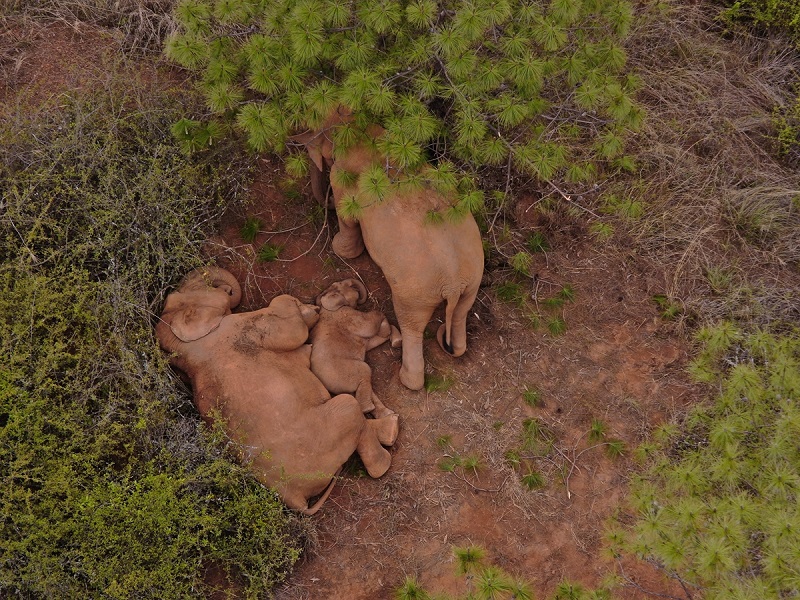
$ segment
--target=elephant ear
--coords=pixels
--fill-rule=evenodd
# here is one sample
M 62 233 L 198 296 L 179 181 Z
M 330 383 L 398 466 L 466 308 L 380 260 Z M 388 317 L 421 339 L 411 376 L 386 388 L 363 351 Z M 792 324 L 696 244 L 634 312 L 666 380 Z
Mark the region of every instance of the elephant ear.
M 343 294 L 339 293 L 336 297 L 326 291 L 317 298 L 316 304 L 328 311 L 332 312 L 337 310 L 346 304 L 346 300 Z
M 192 306 L 178 313 L 171 321 L 170 326 L 175 336 L 184 342 L 192 342 L 204 337 L 213 331 L 218 328 L 225 314 L 217 308 L 208 306 Z

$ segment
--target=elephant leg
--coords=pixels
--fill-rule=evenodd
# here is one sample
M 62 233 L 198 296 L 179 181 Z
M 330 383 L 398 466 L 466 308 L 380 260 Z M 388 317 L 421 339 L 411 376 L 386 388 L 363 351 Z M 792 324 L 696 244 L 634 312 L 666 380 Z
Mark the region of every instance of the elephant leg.
M 443 350 L 454 357 L 458 357 L 464 354 L 467 348 L 466 319 L 477 295 L 478 289 L 477 287 L 473 290 L 466 290 L 460 297 L 455 307 L 452 312 L 451 323 L 450 348 L 445 347 L 444 340 L 446 329 L 446 324 L 442 324 L 437 331 L 437 339 Z
M 388 469 L 391 463 L 391 455 L 381 444 L 376 426 L 370 425 L 378 421 L 364 419 L 364 425 L 357 446 L 357 451 L 369 475 L 374 478 L 381 477 Z
M 381 419 L 397 413 L 384 405 L 377 395 L 375 394 L 373 389 L 372 394 L 372 402 L 374 406 L 373 410 L 369 412 L 371 412 L 375 419 Z
M 359 403 L 363 412 L 368 413 L 376 409 L 377 405 L 375 403 L 374 395 L 371 383 L 371 369 L 367 363 L 361 362 L 353 361 L 353 367 L 358 375 L 358 385 L 355 391 L 355 396 Z
M 396 413 L 386 407 L 374 392 L 371 381 L 372 375 L 371 369 L 367 363 L 358 361 L 353 361 L 353 367 L 359 375 L 359 383 L 355 392 L 355 396 L 359 403 L 364 413 L 371 413 L 377 419 Z
M 395 442 L 399 433 L 399 417 L 396 413 L 392 413 L 385 416 L 367 421 L 367 426 L 374 429 L 380 443 L 384 446 L 392 446 Z
M 402 337 L 400 332 L 398 328 L 393 325 L 391 327 L 390 342 L 391 348 L 398 348 L 402 346 Z
M 334 237 L 332 243 L 332 248 L 335 253 L 342 258 L 349 259 L 355 258 L 362 254 L 365 248 L 361 231 L 360 226 L 357 222 L 338 217 L 339 229 L 338 233 Z
M 402 338 L 402 365 L 400 371 L 400 381 L 406 387 L 412 390 L 420 390 L 424 384 L 423 332 L 433 313 L 435 307 L 425 307 L 421 309 L 417 307 L 413 310 L 406 308 L 407 304 L 413 306 L 413 303 L 405 303 L 400 299 L 395 299 L 395 310 Z
M 329 180 L 327 174 L 320 170 L 313 161 L 309 161 L 309 171 L 312 193 L 314 197 L 323 207 L 326 206 L 326 198 L 329 187 Z

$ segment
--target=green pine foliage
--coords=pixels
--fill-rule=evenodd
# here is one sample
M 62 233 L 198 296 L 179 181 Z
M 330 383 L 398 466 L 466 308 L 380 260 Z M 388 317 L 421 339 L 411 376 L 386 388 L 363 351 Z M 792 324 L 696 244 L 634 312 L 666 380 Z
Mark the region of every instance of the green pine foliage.
M 219 153 L 188 159 L 168 132 L 184 99 L 125 81 L 86 95 L 60 95 L 57 104 L 14 114 L 0 124 L 0 186 L 3 207 L 0 219 L 0 573 L 0 598 L 184 598 L 208 595 L 205 569 L 220 567 L 240 580 L 250 598 L 265 594 L 287 574 L 300 551 L 289 518 L 275 494 L 259 485 L 245 469 L 228 460 L 220 433 L 203 428 L 183 386 L 170 371 L 154 337 L 153 326 L 165 294 L 181 275 L 202 262 L 197 250 L 211 232 L 247 172 L 228 147 L 223 168 Z
M 177 132 L 188 147 L 202 148 L 230 125 L 239 130 L 254 150 L 284 152 L 289 134 L 318 127 L 337 105 L 346 105 L 356 114 L 356 136 L 367 123 L 378 122 L 387 130 L 379 144 L 393 166 L 413 175 L 429 160 L 428 148 L 435 150 L 438 167 L 451 161 L 454 182 L 482 167 L 497 165 L 545 180 L 587 181 L 606 165 L 613 170 L 623 153 L 626 134 L 641 126 L 642 110 L 633 99 L 639 82 L 625 72 L 626 56 L 622 44 L 634 18 L 629 0 L 554 0 L 548 3 L 519 0 L 473 0 L 469 2 L 409 0 L 343 2 L 339 0 L 182 0 L 174 12 L 180 28 L 166 43 L 166 54 L 179 65 L 196 72 L 216 127 L 210 135 L 206 126 L 184 118 Z M 460 214 L 477 209 L 467 190 L 458 188 Z M 396 183 L 396 173 L 384 167 L 384 176 Z M 383 190 L 383 182 L 370 182 Z M 459 186 L 444 186 L 454 192 Z
M 800 512 L 800 444 L 800 339 L 796 332 L 779 337 L 761 332 L 747 335 L 729 323 L 723 323 L 702 329 L 698 337 L 706 344 L 692 372 L 706 382 L 715 384 L 718 393 L 713 403 L 693 411 L 682 427 L 668 429 L 660 446 L 647 452 L 650 469 L 634 486 L 632 505 L 639 511 L 637 521 L 629 538 L 628 547 L 641 556 L 654 561 L 692 585 L 702 587 L 705 599 L 742 598 L 776 599 L 794 596 L 800 588 Z

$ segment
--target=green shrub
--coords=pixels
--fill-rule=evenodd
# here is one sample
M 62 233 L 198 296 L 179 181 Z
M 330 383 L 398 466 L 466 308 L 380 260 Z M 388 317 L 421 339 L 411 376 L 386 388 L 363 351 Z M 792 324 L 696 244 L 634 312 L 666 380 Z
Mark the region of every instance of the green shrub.
M 800 407 L 797 402 L 800 392 L 800 339 L 795 332 L 782 338 L 759 332 L 747 336 L 728 323 L 701 331 L 706 348 L 700 355 L 705 364 L 704 379 L 715 384 L 720 391 L 712 404 L 694 410 L 681 428 L 670 435 L 658 450 L 648 452 L 651 467 L 633 487 L 633 503 L 639 515 L 629 540 L 629 548 L 642 557 L 653 561 L 691 585 L 703 588 L 704 599 L 753 598 L 783 598 L 796 594 L 800 580 L 797 558 L 800 552 L 800 525 L 797 506 L 800 499 Z
M 582 181 L 623 154 L 625 133 L 639 128 L 643 114 L 632 98 L 639 81 L 625 73 L 626 56 L 622 44 L 634 17 L 628 0 L 557 0 L 544 4 L 510 0 L 478 0 L 466 3 L 443 0 L 364 0 L 352 3 L 339 0 L 283 0 L 267 3 L 254 0 L 182 0 L 175 13 L 181 28 L 169 41 L 165 51 L 171 59 L 200 75 L 209 110 L 217 117 L 212 127 L 188 120 L 187 137 L 195 127 L 207 145 L 231 126 L 243 134 L 253 149 L 283 152 L 288 134 L 317 126 L 341 103 L 355 111 L 356 123 L 338 131 L 336 141 L 341 149 L 358 141 L 366 124 L 377 121 L 387 129 L 378 145 L 408 177 L 409 183 L 432 149 L 438 165 L 424 175 L 435 188 L 459 191 L 458 215 L 483 204 L 470 177 L 455 177 L 480 166 L 512 167 L 543 182 L 568 177 L 572 181 Z
M 736 0 L 722 12 L 722 18 L 729 22 L 745 22 L 761 28 L 777 28 L 786 31 L 800 48 L 800 2 L 796 0 Z
M 276 497 L 224 454 L 224 442 L 216 432 L 205 430 L 158 348 L 152 329 L 167 288 L 202 260 L 198 250 L 246 174 L 229 147 L 200 159 L 186 158 L 168 132 L 186 94 L 166 94 L 129 80 L 88 95 L 59 96 L 59 104 L 13 114 L 0 125 L 0 404 L 0 597 L 103 598 L 185 598 L 206 592 L 205 569 L 219 567 L 241 582 L 248 596 L 262 595 L 286 575 L 300 552 L 289 517 Z

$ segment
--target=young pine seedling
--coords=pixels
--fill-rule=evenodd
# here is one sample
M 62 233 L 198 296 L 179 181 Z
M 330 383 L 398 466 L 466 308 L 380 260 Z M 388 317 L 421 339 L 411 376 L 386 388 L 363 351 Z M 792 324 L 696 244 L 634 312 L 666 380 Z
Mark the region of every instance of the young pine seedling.
M 565 322 L 562 318 L 558 317 L 554 317 L 549 319 L 547 325 L 549 331 L 552 335 L 557 336 L 562 334 L 566 332 L 567 327 Z
M 247 243 L 252 243 L 262 227 L 262 220 L 251 216 L 246 219 L 240 230 L 240 237 Z
M 262 245 L 257 254 L 258 260 L 262 262 L 272 262 L 277 260 L 281 251 L 282 251 L 283 247 L 279 245 L 274 245 L 267 243 Z
M 605 423 L 597 419 L 593 419 L 589 432 L 589 441 L 593 443 L 601 442 L 606 437 L 607 427 Z
M 539 489 L 545 486 L 545 480 L 542 474 L 535 470 L 529 468 L 526 474 L 522 476 L 521 481 L 524 486 L 529 490 Z
M 524 402 L 531 407 L 539 407 L 543 404 L 539 390 L 532 386 L 526 385 L 522 393 L 522 397 Z
M 550 249 L 549 242 L 543 234 L 539 232 L 534 232 L 527 238 L 526 245 L 529 251 L 533 253 L 542 253 L 547 251 Z
M 440 391 L 446 391 L 453 385 L 454 381 L 453 379 L 446 375 L 430 374 L 425 374 L 424 385 L 425 390 L 429 393 Z

